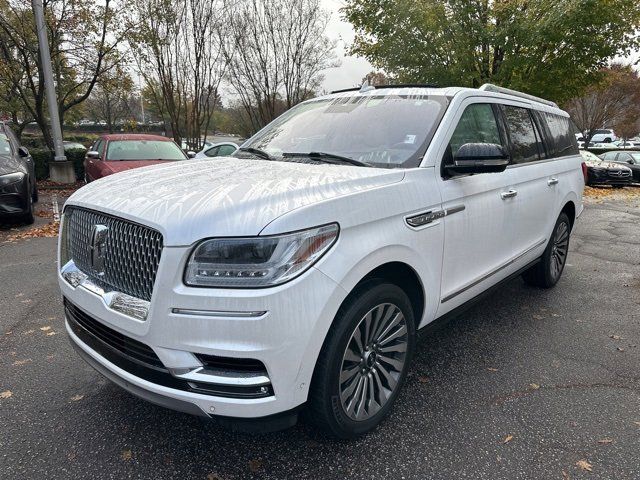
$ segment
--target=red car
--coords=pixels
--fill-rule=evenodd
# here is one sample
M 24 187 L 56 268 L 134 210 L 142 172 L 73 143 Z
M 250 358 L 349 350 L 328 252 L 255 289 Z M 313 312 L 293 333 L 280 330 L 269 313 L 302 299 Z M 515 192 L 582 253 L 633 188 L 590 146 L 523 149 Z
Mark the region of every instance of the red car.
M 87 153 L 84 160 L 85 174 L 85 179 L 87 183 L 111 174 L 135 168 L 172 161 L 179 161 L 188 159 L 188 157 L 172 139 L 157 135 L 135 134 L 113 134 L 102 136 L 95 142 Z

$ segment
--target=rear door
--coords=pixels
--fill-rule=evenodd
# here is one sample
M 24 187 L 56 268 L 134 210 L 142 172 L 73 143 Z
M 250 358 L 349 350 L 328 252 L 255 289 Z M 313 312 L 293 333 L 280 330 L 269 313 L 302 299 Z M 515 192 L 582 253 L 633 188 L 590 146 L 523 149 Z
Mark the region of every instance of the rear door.
M 509 274 L 509 261 L 512 256 L 514 228 L 517 215 L 516 197 L 512 196 L 514 171 L 508 169 L 502 172 L 448 177 L 443 167 L 452 162 L 458 149 L 465 143 L 493 143 L 508 148 L 504 132 L 500 126 L 497 107 L 482 97 L 472 97 L 462 103 L 452 124 L 447 147 L 441 162 L 438 178 L 442 199 L 442 216 L 445 234 L 441 283 L 441 302 L 436 316 L 442 315 L 478 294 Z

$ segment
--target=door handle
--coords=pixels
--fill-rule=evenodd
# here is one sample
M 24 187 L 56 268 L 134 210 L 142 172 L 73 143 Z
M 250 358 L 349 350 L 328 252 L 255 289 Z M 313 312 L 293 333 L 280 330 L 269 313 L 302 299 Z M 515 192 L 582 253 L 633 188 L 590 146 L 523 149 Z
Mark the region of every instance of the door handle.
M 559 180 L 557 178 L 553 177 L 551 177 L 547 182 L 549 186 L 555 185 L 558 184 Z
M 516 196 L 518 192 L 516 190 L 512 189 L 509 190 L 500 194 L 502 199 L 504 200 L 510 198 L 512 198 Z

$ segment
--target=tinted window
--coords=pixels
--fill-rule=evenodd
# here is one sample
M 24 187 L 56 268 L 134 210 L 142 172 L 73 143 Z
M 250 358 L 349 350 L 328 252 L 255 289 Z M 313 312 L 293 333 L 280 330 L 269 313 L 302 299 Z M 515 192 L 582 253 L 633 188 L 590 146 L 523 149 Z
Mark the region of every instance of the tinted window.
M 472 104 L 465 109 L 453 134 L 449 143 L 449 149 L 445 163 L 451 163 L 456 154 L 461 146 L 468 143 L 487 143 L 503 145 L 498 126 L 493 109 L 490 104 Z
M 205 155 L 209 157 L 214 157 L 218 155 L 219 147 L 213 147 L 206 151 L 205 150 Z
M 186 159 L 185 155 L 176 144 L 170 141 L 140 140 L 126 140 L 122 141 L 109 141 L 106 160 L 131 160 L 135 161 L 148 160 L 182 160 Z
M 574 134 L 572 133 L 573 129 L 569 118 L 554 114 L 545 112 L 539 112 L 541 116 L 544 120 L 548 128 L 549 134 L 548 142 L 549 154 L 552 157 L 560 157 L 568 155 L 574 155 L 578 153 L 577 145 Z
M 540 154 L 543 150 L 531 116 L 529 110 L 519 107 L 505 106 L 503 107 L 511 142 L 512 163 L 517 164 L 540 160 Z
M 613 161 L 616 159 L 617 153 L 615 152 L 608 152 L 604 154 L 603 153 L 602 158 L 605 160 L 609 161 Z
M 11 154 L 11 146 L 10 141 L 7 135 L 0 129 L 0 155 L 4 155 Z
M 218 155 L 221 156 L 225 156 L 233 154 L 236 150 L 236 148 L 230 145 L 222 145 L 220 147 Z

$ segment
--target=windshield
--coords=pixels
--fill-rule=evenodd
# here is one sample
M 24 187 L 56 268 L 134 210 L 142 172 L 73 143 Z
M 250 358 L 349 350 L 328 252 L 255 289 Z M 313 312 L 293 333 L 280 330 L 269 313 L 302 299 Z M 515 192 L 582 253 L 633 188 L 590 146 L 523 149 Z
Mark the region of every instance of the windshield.
M 311 152 L 319 152 L 346 157 L 366 163 L 372 166 L 389 168 L 418 166 L 432 136 L 446 108 L 446 98 L 442 96 L 414 95 L 361 95 L 314 100 L 298 105 L 281 116 L 244 144 L 243 147 L 262 150 L 278 161 L 291 159 L 291 153 L 307 154 Z
M 585 150 L 581 150 L 580 153 L 582 156 L 584 160 L 594 162 L 601 162 L 602 160 L 603 159 L 590 152 Z
M 8 138 L 4 133 L 0 132 L 0 155 L 5 154 L 10 154 L 11 152 L 11 148 L 10 143 Z
M 180 148 L 171 141 L 145 140 L 124 140 L 122 141 L 110 141 L 108 145 L 106 160 L 112 161 L 129 160 L 135 161 L 154 160 L 184 160 L 187 158 Z

